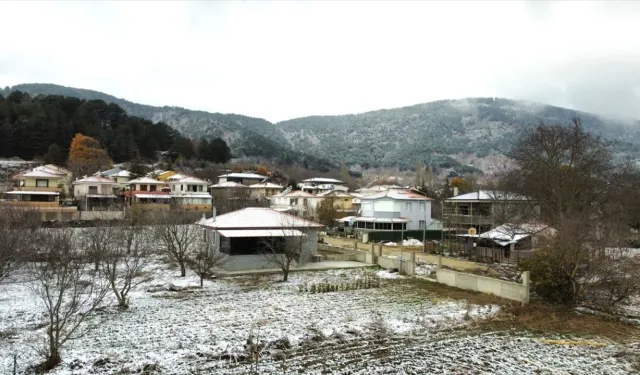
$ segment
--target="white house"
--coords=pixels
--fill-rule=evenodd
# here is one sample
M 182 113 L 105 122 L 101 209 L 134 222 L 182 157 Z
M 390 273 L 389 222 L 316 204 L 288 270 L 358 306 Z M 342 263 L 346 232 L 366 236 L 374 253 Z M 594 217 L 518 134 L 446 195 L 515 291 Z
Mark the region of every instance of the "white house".
M 117 167 L 112 169 L 104 171 L 99 171 L 94 174 L 94 176 L 100 176 L 111 179 L 123 187 L 128 182 L 131 180 L 132 176 L 131 172 L 120 168 L 121 167 Z
M 213 242 L 215 247 L 228 257 L 222 268 L 229 270 L 242 270 L 266 268 L 277 268 L 279 267 L 264 254 L 272 249 L 266 249 L 266 242 L 284 247 L 293 246 L 300 250 L 299 264 L 310 261 L 312 256 L 317 253 L 318 231 L 324 227 L 320 224 L 267 208 L 261 208 L 251 207 L 218 216 L 214 215 L 209 219 L 199 221 L 197 224 L 203 227 L 208 232 L 207 239 Z
M 431 229 L 431 203 L 432 199 L 412 191 L 408 190 L 391 189 L 375 194 L 365 196 L 361 198 L 361 215 L 354 219 L 354 229 L 362 231 L 394 231 Z
M 168 178 L 167 181 L 170 188 L 170 194 L 173 205 L 185 210 L 192 210 L 209 212 L 211 210 L 212 198 L 208 191 L 209 181 L 204 180 L 193 177 L 178 176 L 181 178 L 173 178 L 177 175 L 175 175 Z
M 279 194 L 283 190 L 283 186 L 279 185 L 269 182 L 263 182 L 255 184 L 249 186 L 250 190 L 250 196 L 257 199 L 264 198 L 268 198 L 275 195 Z
M 319 202 L 323 198 L 313 194 L 300 190 L 286 191 L 270 197 L 270 202 L 271 208 L 280 211 L 291 211 L 301 216 L 313 215 Z

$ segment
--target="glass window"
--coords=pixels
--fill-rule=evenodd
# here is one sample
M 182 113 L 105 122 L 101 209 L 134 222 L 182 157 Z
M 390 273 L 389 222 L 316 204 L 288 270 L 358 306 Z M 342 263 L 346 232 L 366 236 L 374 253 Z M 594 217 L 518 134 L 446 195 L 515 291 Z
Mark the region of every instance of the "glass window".
M 157 186 L 155 185 L 150 185 L 150 191 L 154 192 L 157 191 Z
M 411 202 L 405 202 L 405 208 L 407 212 L 411 212 L 412 211 L 412 207 L 410 206 L 412 206 Z
M 48 187 L 49 185 L 49 180 L 43 179 L 36 179 L 36 187 Z
M 422 201 L 419 205 L 419 210 L 421 211 L 425 211 L 426 207 L 426 204 L 423 202 Z
M 146 191 L 148 190 L 147 185 L 140 185 L 140 190 L 142 191 Z
M 424 220 L 420 220 L 419 223 L 419 229 L 426 229 L 426 221 Z

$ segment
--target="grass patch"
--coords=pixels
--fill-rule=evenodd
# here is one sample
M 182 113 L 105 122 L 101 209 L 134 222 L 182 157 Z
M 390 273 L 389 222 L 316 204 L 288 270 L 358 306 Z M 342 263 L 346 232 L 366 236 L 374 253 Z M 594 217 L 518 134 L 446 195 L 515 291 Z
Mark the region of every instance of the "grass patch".
M 503 304 L 501 313 L 494 318 L 476 321 L 476 328 L 483 330 L 497 331 L 506 330 L 521 330 L 539 334 L 565 335 L 588 338 L 602 338 L 617 342 L 624 343 L 640 339 L 640 329 L 610 318 L 599 316 L 579 314 L 572 309 L 535 301 L 524 306 L 515 303 L 507 305 Z

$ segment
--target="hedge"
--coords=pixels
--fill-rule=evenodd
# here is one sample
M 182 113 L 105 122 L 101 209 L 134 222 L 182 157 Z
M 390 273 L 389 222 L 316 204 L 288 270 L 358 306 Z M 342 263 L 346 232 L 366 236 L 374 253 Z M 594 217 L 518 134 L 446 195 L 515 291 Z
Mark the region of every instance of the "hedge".
M 422 241 L 423 237 L 423 230 L 409 230 L 404 232 L 398 231 L 374 231 L 368 232 L 368 237 L 370 242 L 398 242 L 404 239 L 413 238 Z M 441 240 L 442 236 L 442 230 L 425 230 L 424 235 L 426 240 Z

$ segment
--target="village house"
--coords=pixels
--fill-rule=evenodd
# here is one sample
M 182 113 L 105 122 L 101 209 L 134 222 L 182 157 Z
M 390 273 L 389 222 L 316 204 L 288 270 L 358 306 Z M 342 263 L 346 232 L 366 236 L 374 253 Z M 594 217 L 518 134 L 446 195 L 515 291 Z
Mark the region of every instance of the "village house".
M 283 186 L 279 185 L 269 182 L 260 182 L 262 183 L 257 183 L 249 186 L 250 190 L 250 195 L 252 198 L 259 199 L 268 198 L 275 195 L 279 194 L 283 190 Z
M 311 178 L 302 181 L 298 186 L 299 189 L 305 192 L 312 194 L 317 194 L 322 192 L 331 191 L 340 191 L 347 192 L 348 188 L 344 182 L 336 179 L 328 178 Z
M 217 216 L 214 211 L 213 217 L 197 222 L 208 232 L 207 239 L 213 242 L 215 247 L 228 257 L 222 268 L 229 270 L 247 270 L 265 268 L 278 268 L 277 264 L 263 254 L 269 252 L 284 252 L 288 246 L 300 250 L 299 263 L 305 263 L 311 261 L 312 257 L 317 254 L 318 231 L 324 227 L 320 224 L 313 222 L 268 208 L 261 208 L 251 207 Z M 267 247 L 267 243 L 276 249 Z
M 170 210 L 171 197 L 169 193 L 170 188 L 163 182 L 147 177 L 142 177 L 137 179 L 131 180 L 127 183 L 128 189 L 124 194 L 128 205 L 134 208 L 142 210 Z
M 119 184 L 114 180 L 100 176 L 92 176 L 77 180 L 72 183 L 73 187 L 74 198 L 78 203 L 79 208 L 82 210 L 91 211 L 115 209 L 118 202 L 119 204 Z
M 269 178 L 260 174 L 252 173 L 229 173 L 222 175 L 218 176 L 219 179 L 218 184 L 229 182 L 235 182 L 247 186 L 263 182 Z
M 393 189 L 404 189 L 404 187 L 396 185 L 372 185 L 372 186 L 360 188 L 356 190 L 356 193 L 360 194 L 361 196 L 365 196 L 379 193 L 387 191 Z
M 355 230 L 360 232 L 379 231 L 397 231 L 420 230 L 429 230 L 431 226 L 431 198 L 426 197 L 411 190 L 390 189 L 376 194 L 369 195 L 361 198 L 361 214 L 352 220 L 353 224 Z
M 353 201 L 354 201 L 354 195 L 341 191 L 328 190 L 330 191 L 325 191 L 316 195 L 319 199 L 329 199 L 333 201 L 333 206 L 338 212 L 351 213 L 355 212 Z
M 496 227 L 516 218 L 509 216 L 510 210 L 514 215 L 518 213 L 518 206 L 526 207 L 531 202 L 528 198 L 508 193 L 486 190 L 479 190 L 473 192 L 454 196 L 443 201 L 442 219 L 443 230 L 454 231 L 459 234 L 467 233 L 470 228 L 474 228 L 477 233 L 482 233 L 487 232 Z
M 111 179 L 116 182 L 121 189 L 124 189 L 126 183 L 130 181 L 132 177 L 132 173 L 119 167 L 114 168 L 109 170 L 103 171 L 99 171 L 94 174 L 94 176 L 99 176 Z
M 278 211 L 289 212 L 295 213 L 296 215 L 304 217 L 314 217 L 315 215 L 317 205 L 322 198 L 310 193 L 300 190 L 291 190 L 287 189 L 279 194 L 271 196 L 270 199 L 271 208 Z
M 189 211 L 203 211 L 210 212 L 212 208 L 212 197 L 208 191 L 209 181 L 204 180 L 193 177 L 186 177 L 181 175 L 176 179 L 177 174 L 167 179 L 168 184 L 170 188 L 171 203 L 173 208 Z
M 68 194 L 68 187 L 72 173 L 63 168 L 52 165 L 39 166 L 27 172 L 22 172 L 15 176 L 16 185 L 11 191 L 5 192 L 4 199 L 1 204 L 19 208 L 35 210 L 41 213 L 43 220 L 72 220 L 77 214 L 77 207 L 69 207 L 62 206 L 60 198 L 61 194 Z

